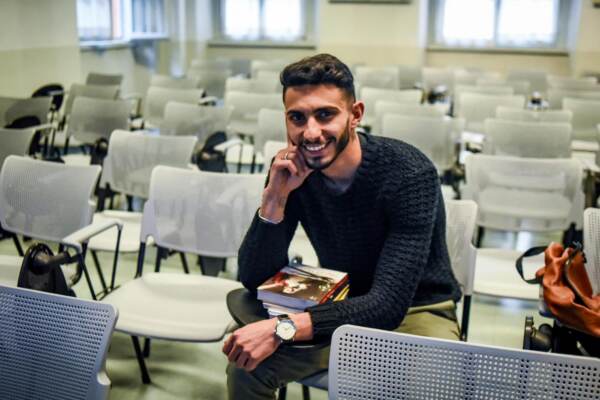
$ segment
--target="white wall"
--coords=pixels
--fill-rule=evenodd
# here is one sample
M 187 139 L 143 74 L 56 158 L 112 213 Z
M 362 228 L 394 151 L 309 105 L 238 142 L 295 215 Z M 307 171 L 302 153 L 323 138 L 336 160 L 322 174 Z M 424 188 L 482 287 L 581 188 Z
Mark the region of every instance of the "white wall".
M 0 15 L 0 95 L 9 96 L 29 96 L 37 88 L 47 83 L 56 82 L 69 86 L 72 82 L 80 80 L 80 66 L 76 19 L 76 0 L 54 0 L 50 1 L 28 0 L 2 0 Z

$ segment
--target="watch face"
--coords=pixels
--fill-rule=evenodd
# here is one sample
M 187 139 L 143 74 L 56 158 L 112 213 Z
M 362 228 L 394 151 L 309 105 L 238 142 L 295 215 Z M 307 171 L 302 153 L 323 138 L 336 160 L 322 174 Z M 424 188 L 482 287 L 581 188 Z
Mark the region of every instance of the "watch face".
M 276 332 L 277 336 L 281 338 L 282 340 L 287 341 L 292 340 L 295 334 L 296 330 L 296 329 L 292 323 L 288 321 L 282 321 L 277 325 Z

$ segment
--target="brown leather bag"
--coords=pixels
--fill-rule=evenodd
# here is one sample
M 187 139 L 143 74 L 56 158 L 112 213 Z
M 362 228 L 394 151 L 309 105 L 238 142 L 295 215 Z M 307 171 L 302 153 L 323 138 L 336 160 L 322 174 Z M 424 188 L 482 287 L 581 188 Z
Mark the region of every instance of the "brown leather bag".
M 561 244 L 553 243 L 546 248 L 540 247 L 530 249 L 517 260 L 517 269 L 521 276 L 526 282 L 542 284 L 543 296 L 546 306 L 556 319 L 562 323 L 574 329 L 596 337 L 600 337 L 600 295 L 595 296 L 585 268 L 585 257 L 580 244 L 576 243 L 572 247 L 564 248 Z M 535 279 L 528 280 L 523 277 L 522 258 L 541 253 L 542 250 L 545 254 L 545 265 L 537 271 Z

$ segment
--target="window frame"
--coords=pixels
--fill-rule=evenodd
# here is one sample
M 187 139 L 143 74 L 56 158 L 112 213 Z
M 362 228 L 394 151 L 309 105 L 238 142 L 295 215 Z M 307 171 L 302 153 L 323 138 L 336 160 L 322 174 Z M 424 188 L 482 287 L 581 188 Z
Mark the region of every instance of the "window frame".
M 250 47 L 273 48 L 297 48 L 316 49 L 315 29 L 316 25 L 316 0 L 302 0 L 302 14 L 304 29 L 304 38 L 291 41 L 268 39 L 262 36 L 264 31 L 263 22 L 264 16 L 262 11 L 263 7 L 263 0 L 260 0 L 260 23 L 259 30 L 261 33 L 261 38 L 257 39 L 234 39 L 224 34 L 224 2 L 221 0 L 211 0 L 213 27 L 213 32 L 212 39 L 207 42 L 210 47 Z
M 452 45 L 445 43 L 441 40 L 437 40 L 438 36 L 438 29 L 441 28 L 441 18 L 443 18 L 443 0 L 430 0 L 428 8 L 427 46 L 427 50 L 432 51 L 500 53 L 552 54 L 563 55 L 568 53 L 569 25 L 573 11 L 571 2 L 564 0 L 558 0 L 558 16 L 556 22 L 556 34 L 554 42 L 548 45 L 541 44 L 534 46 L 529 45 L 525 46 L 499 44 L 498 33 L 500 11 L 502 0 L 495 0 L 494 19 L 494 37 L 491 44 L 482 46 L 474 45 Z
M 162 2 L 162 15 L 160 24 L 162 28 L 162 32 L 158 32 L 142 33 L 133 31 L 133 7 L 132 0 L 107 0 L 110 2 L 111 16 L 111 34 L 115 33 L 115 16 L 113 10 L 115 6 L 119 7 L 117 19 L 118 26 L 117 30 L 121 33 L 120 37 L 113 37 L 106 39 L 79 37 L 79 45 L 81 50 L 92 50 L 130 47 L 134 42 L 146 40 L 163 40 L 168 38 L 169 27 L 165 0 L 158 0 Z

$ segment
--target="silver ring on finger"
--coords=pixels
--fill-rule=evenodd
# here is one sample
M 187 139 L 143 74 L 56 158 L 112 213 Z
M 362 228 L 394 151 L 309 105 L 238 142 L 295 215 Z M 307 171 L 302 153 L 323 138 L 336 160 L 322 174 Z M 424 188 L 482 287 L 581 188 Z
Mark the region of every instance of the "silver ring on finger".
M 288 158 L 289 152 L 286 152 L 283 157 L 283 160 L 288 160 Z

